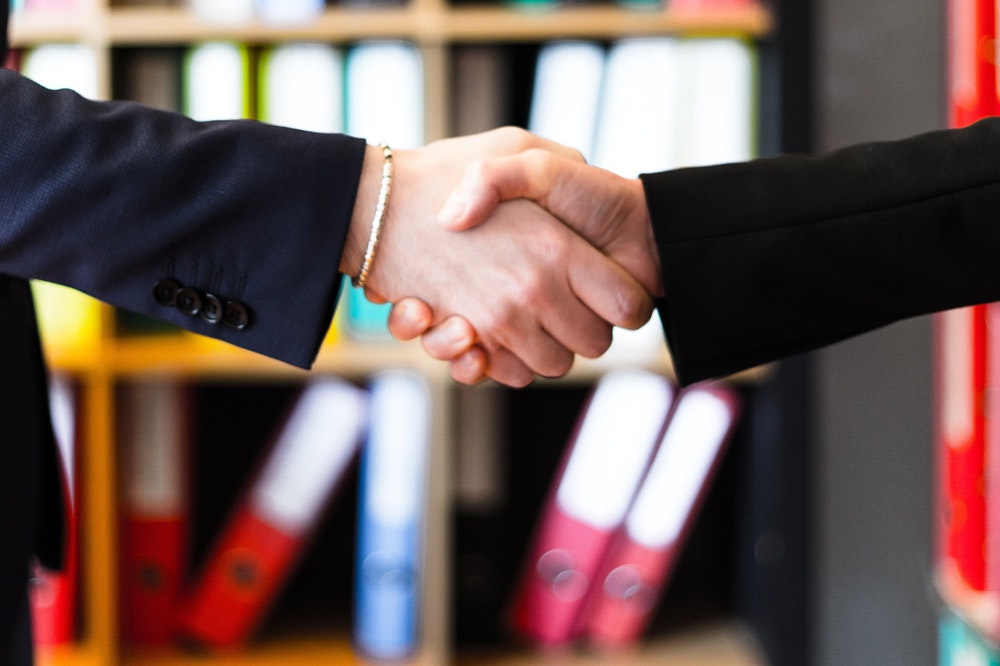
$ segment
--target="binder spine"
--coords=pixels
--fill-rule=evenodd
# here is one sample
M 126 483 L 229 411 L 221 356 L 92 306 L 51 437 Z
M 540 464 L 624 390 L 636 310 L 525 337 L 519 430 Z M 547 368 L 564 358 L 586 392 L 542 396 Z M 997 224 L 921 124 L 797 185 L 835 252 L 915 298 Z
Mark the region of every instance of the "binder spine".
M 256 473 L 208 557 L 207 562 L 180 613 L 180 634 L 190 641 L 216 647 L 234 646 L 248 640 L 263 618 L 284 582 L 288 579 L 360 442 L 368 416 L 365 392 L 337 379 L 320 379 L 307 384 L 275 439 L 260 470 Z
M 356 568 L 354 641 L 360 652 L 376 659 L 395 660 L 411 656 L 419 649 L 420 609 L 423 584 L 423 536 L 425 521 L 431 409 L 429 389 L 420 377 L 407 371 L 387 371 L 376 376 L 371 383 L 369 438 L 362 457 Z
M 604 556 L 629 507 L 658 442 L 673 399 L 673 388 L 665 378 L 642 371 L 620 370 L 609 373 L 598 382 L 571 438 L 533 540 L 512 609 L 512 620 L 515 630 L 524 637 L 544 645 L 567 643 L 577 637 L 579 616 Z
M 210 567 L 204 572 L 201 584 L 187 606 L 183 621 L 183 638 L 211 646 L 227 646 L 241 643 L 256 629 L 269 602 L 275 595 L 284 581 L 300 549 L 300 538 L 275 527 L 254 513 L 241 513 L 227 529 L 223 540 L 217 545 Z

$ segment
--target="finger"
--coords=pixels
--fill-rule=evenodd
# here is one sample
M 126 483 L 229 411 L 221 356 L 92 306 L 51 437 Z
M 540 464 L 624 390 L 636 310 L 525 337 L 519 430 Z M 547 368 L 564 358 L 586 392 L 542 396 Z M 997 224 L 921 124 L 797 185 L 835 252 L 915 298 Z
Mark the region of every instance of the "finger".
M 553 298 L 550 307 L 539 308 L 539 323 L 556 342 L 572 352 L 588 358 L 596 358 L 608 350 L 611 345 L 611 324 L 589 304 L 582 300 L 570 282 L 569 289 L 572 293 L 568 295 L 564 292 L 561 297 Z M 608 286 L 604 291 L 592 294 L 586 294 L 595 305 L 601 306 L 612 297 L 604 293 L 612 288 Z M 569 368 L 565 368 L 557 375 L 539 372 L 547 377 L 560 376 Z M 598 252 L 596 260 L 602 263 L 609 261 Z M 610 306 L 604 306 L 606 314 L 612 311 Z
M 518 198 L 525 198 L 537 201 L 544 199 L 553 186 L 552 180 L 559 175 L 558 167 L 568 168 L 586 163 L 563 157 L 547 150 L 531 149 L 516 154 L 478 161 L 469 165 L 462 178 L 441 209 L 438 218 L 439 223 L 451 230 L 458 231 L 473 227 L 487 219 L 501 201 Z
M 566 182 L 588 186 L 594 181 L 606 188 L 607 184 L 598 178 L 606 173 L 587 166 L 584 160 L 575 160 L 546 150 L 531 149 L 520 153 L 478 161 L 471 164 L 439 212 L 438 222 L 448 229 L 458 231 L 473 227 L 487 219 L 500 202 L 517 198 L 526 198 L 537 202 L 560 218 L 572 215 L 575 220 L 584 212 L 575 210 L 576 197 L 555 196 Z
M 487 372 L 488 362 L 486 353 L 481 347 L 473 345 L 470 349 L 449 361 L 449 371 L 452 378 L 457 382 L 464 384 L 473 385 L 479 383 L 487 378 Z
M 520 307 L 513 310 L 510 315 L 510 320 L 486 327 L 492 334 L 487 345 L 490 358 L 490 376 L 493 377 L 494 350 L 502 348 L 514 357 L 534 375 L 549 377 L 559 377 L 565 374 L 573 364 L 574 353 L 539 325 L 539 321 L 527 313 L 535 308 Z
M 421 344 L 428 355 L 435 359 L 449 361 L 469 351 L 476 341 L 476 332 L 470 323 L 462 317 L 455 315 L 448 318 L 428 330 L 421 339 Z
M 431 326 L 433 314 L 429 306 L 421 300 L 416 298 L 404 298 L 392 306 L 388 318 L 388 328 L 391 334 L 397 339 L 403 341 L 411 340 L 424 334 Z
M 529 150 L 515 155 L 474 162 L 466 170 L 461 179 L 440 210 L 437 221 L 449 230 L 458 231 L 468 229 L 484 221 L 496 208 L 501 201 L 516 198 L 534 198 L 548 187 L 540 183 L 547 176 L 540 162 L 544 162 L 544 155 L 551 154 L 540 150 Z
M 522 234 L 512 248 L 511 262 L 498 278 L 498 300 L 482 315 L 470 317 L 489 351 L 500 348 L 508 349 L 535 374 L 547 377 L 563 376 L 572 365 L 575 352 L 591 357 L 598 356 L 606 350 L 611 340 L 611 327 L 576 295 L 565 271 L 568 266 L 586 260 L 592 260 L 602 264 L 611 262 L 605 256 L 534 204 L 523 200 L 506 204 L 505 214 L 515 221 Z M 469 232 L 465 238 L 476 240 L 496 227 L 491 226 Z
M 603 354 L 611 344 L 612 326 L 602 315 L 617 313 L 607 301 L 617 294 L 619 283 L 627 273 L 613 270 L 617 265 L 592 246 L 561 224 L 537 224 L 532 228 L 531 247 L 537 262 L 546 267 L 569 267 L 581 264 L 595 264 L 614 277 L 614 283 L 593 287 L 587 282 L 588 290 L 585 294 L 595 305 L 582 301 L 569 275 L 559 275 L 557 271 L 522 272 L 521 283 L 515 286 L 515 292 L 531 312 L 536 313 L 540 326 L 560 345 L 571 352 L 590 358 L 595 358 Z M 560 368 L 544 368 L 537 365 L 521 346 L 506 340 L 503 346 L 513 351 L 535 371 L 545 376 L 562 376 L 572 363 L 572 358 Z M 534 205 L 524 204 L 524 216 L 539 210 Z M 642 297 L 641 286 L 628 278 L 626 285 L 636 284 Z M 602 307 L 603 311 L 597 312 L 594 306 Z M 517 202 L 507 205 L 522 205 Z
M 634 278 L 619 265 L 592 247 L 586 246 L 570 263 L 567 270 L 570 287 L 579 299 L 598 316 L 610 324 L 629 329 L 637 329 L 646 323 L 651 317 L 654 305 L 651 296 Z
M 555 307 L 543 308 L 540 313 L 540 323 L 555 341 L 573 353 L 589 358 L 598 358 L 609 348 L 612 338 L 612 326 L 583 302 L 575 297 L 571 299 L 564 299 Z M 546 374 L 550 377 L 555 375 Z
M 489 378 L 501 384 L 515 388 L 523 388 L 534 381 L 536 374 L 515 355 L 507 349 L 501 348 L 489 351 L 488 364 L 486 373 Z
M 364 294 L 366 299 L 370 302 L 377 305 L 383 304 L 388 301 L 380 294 L 369 287 L 365 286 L 364 289 Z
M 595 359 L 604 354 L 609 348 L 612 342 L 613 326 L 586 308 L 580 308 L 580 314 L 573 318 L 566 318 L 562 314 L 552 313 L 544 318 L 542 322 L 554 339 L 574 353 L 587 358 Z M 561 376 L 569 368 L 565 369 L 557 375 L 547 374 L 547 377 Z

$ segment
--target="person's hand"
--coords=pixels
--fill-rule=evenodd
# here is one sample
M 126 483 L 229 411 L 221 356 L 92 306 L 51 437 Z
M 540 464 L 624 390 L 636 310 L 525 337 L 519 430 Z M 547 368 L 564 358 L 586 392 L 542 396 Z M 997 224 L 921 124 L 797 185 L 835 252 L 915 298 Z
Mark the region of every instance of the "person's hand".
M 471 166 L 438 216 L 443 226 L 458 231 L 468 229 L 485 221 L 501 201 L 521 197 L 536 201 L 624 267 L 652 294 L 661 295 L 659 259 L 641 181 L 622 178 L 610 172 L 544 149 L 530 149 L 516 155 L 478 161 Z M 474 383 L 491 374 L 492 361 L 486 351 L 476 345 L 475 331 L 469 322 L 453 317 L 430 327 L 431 312 L 427 305 L 414 298 L 397 303 L 390 316 L 390 331 L 401 340 L 420 336 L 425 349 L 432 357 L 449 361 L 452 377 L 464 383 Z
M 517 386 L 530 382 L 535 375 L 560 376 L 570 369 L 575 354 L 597 357 L 611 344 L 611 325 L 636 328 L 649 319 L 653 306 L 647 291 L 623 269 L 546 212 L 527 201 L 510 201 L 496 208 L 495 222 L 456 234 L 436 223 L 437 212 L 472 160 L 538 147 L 549 148 L 555 146 L 521 130 L 507 128 L 465 138 L 440 141 L 420 149 L 395 151 L 393 181 L 381 241 L 367 284 L 372 294 L 393 302 L 415 294 L 433 311 L 432 326 L 448 320 L 453 315 L 461 315 L 477 333 L 476 342 L 490 357 L 490 374 L 501 382 Z M 365 161 L 357 203 L 340 268 L 342 272 L 355 276 L 361 267 L 383 160 L 374 146 Z M 569 163 L 579 157 L 563 148 L 562 153 Z
M 659 257 L 641 181 L 637 178 L 627 179 L 559 152 L 537 147 L 518 154 L 481 160 L 470 165 L 459 184 L 449 197 L 438 216 L 439 222 L 446 228 L 456 231 L 469 229 L 487 220 L 501 201 L 523 198 L 534 201 L 558 218 L 627 270 L 654 296 L 662 295 Z

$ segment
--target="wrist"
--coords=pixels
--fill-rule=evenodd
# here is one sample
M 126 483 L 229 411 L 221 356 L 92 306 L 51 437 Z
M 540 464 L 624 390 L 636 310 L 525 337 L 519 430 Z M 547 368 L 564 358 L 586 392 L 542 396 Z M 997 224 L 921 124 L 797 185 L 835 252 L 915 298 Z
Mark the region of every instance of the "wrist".
M 655 297 L 663 296 L 662 271 L 658 245 L 645 195 L 644 184 L 640 178 L 629 179 L 628 184 L 634 204 L 633 208 L 638 232 L 642 234 L 652 272 L 651 277 L 653 281 L 651 295 Z
M 362 267 L 371 232 L 381 185 L 383 156 L 381 147 L 367 144 L 354 206 L 338 270 L 353 279 L 357 279 Z

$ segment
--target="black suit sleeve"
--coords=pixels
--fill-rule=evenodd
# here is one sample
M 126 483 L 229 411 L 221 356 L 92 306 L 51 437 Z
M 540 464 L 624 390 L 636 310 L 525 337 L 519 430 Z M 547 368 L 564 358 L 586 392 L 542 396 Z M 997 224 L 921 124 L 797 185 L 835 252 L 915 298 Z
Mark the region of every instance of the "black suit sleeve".
M 249 121 L 195 122 L 182 116 L 123 102 L 91 102 L 69 91 L 48 91 L 11 71 L 0 71 L 0 142 L 3 158 L 0 162 L 0 272 L 23 278 L 40 278 L 71 286 L 117 306 L 164 320 L 303 367 L 310 366 L 330 323 L 340 284 L 338 267 L 352 210 L 364 153 L 364 141 L 338 135 L 325 135 L 285 129 Z M 156 282 L 169 277 L 203 297 L 210 295 L 243 308 L 245 328 L 190 313 L 153 289 Z
M 1000 119 L 989 119 L 966 129 L 935 132 L 900 141 L 858 145 L 819 157 L 784 156 L 736 164 L 642 175 L 660 255 L 665 293 L 659 308 L 679 377 L 686 382 L 719 376 L 818 347 L 912 316 L 1000 299 Z

